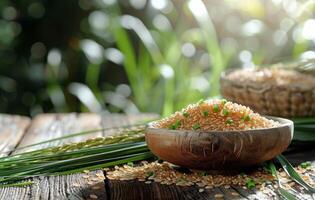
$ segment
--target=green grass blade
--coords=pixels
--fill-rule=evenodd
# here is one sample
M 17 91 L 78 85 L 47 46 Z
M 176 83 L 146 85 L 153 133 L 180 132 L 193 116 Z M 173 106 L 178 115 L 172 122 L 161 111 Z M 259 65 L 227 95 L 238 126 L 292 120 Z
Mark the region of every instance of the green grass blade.
M 147 49 L 151 56 L 153 61 L 155 64 L 159 64 L 163 63 L 164 58 L 158 46 L 150 32 L 139 18 L 129 15 L 125 15 L 121 16 L 121 24 L 124 28 L 133 30 L 135 32 L 142 42 Z
M 291 164 L 289 162 L 283 155 L 280 155 L 276 157 L 277 159 L 280 163 L 285 171 L 289 176 L 290 177 L 297 183 L 303 187 L 308 191 L 312 193 L 315 193 L 315 188 L 312 187 L 304 181 L 301 177 L 295 170 Z
M 102 164 L 91 166 L 80 168 L 74 170 L 70 170 L 66 171 L 53 173 L 52 175 L 65 175 L 70 174 L 83 172 L 81 171 L 86 170 L 95 170 L 103 168 L 110 167 L 117 165 L 124 164 L 130 162 L 132 162 L 144 160 L 154 157 L 154 155 L 150 152 L 147 152 L 143 153 L 139 153 L 138 155 L 134 156 L 128 158 L 115 161 Z
M 149 53 L 155 66 L 157 66 L 161 67 L 166 66 L 172 69 L 173 71 L 173 66 L 172 68 L 170 61 L 169 63 L 162 54 L 159 47 L 150 32 L 140 19 L 130 15 L 125 15 L 121 16 L 121 24 L 124 28 L 133 30 L 137 35 Z M 165 116 L 169 115 L 174 111 L 174 107 L 173 103 L 174 101 L 173 96 L 174 98 L 175 84 L 173 76 L 168 78 L 165 78 L 164 85 L 164 102 L 163 115 Z
M 113 34 L 115 38 L 117 46 L 124 56 L 124 68 L 126 72 L 130 85 L 134 94 L 133 96 L 138 104 L 143 105 L 145 100 L 144 100 L 142 88 L 143 87 L 139 82 L 140 77 L 138 76 L 138 72 L 137 65 L 135 48 L 133 48 L 132 42 L 127 33 L 121 26 L 118 19 L 117 18 L 117 22 L 113 30 Z
M 294 131 L 293 141 L 308 142 L 315 142 L 315 132 L 311 132 L 299 131 Z
M 30 181 L 25 181 L 23 182 L 14 183 L 8 184 L 0 184 L 0 188 L 9 187 L 23 187 L 28 186 L 34 184 L 34 182 Z
M 289 200 L 297 200 L 297 198 L 292 194 L 286 190 L 281 187 L 279 188 L 279 192 L 281 195 L 282 196 L 286 199 Z
M 18 186 L 19 184 L 20 183 L 15 183 L 13 182 L 25 180 L 23 179 L 39 176 L 43 176 L 43 175 L 47 176 L 58 175 L 65 175 L 77 173 L 82 173 L 84 169 L 85 170 L 95 170 L 107 167 L 111 167 L 116 165 L 123 164 L 130 162 L 132 162 L 144 160 L 154 157 L 154 155 L 149 151 L 147 152 L 132 154 L 128 155 L 119 157 L 112 161 L 100 164 L 92 165 L 87 166 L 64 171 L 49 173 L 44 173 L 31 175 L 7 176 L 4 179 L 0 180 L 0 188 L 3 187 Z M 21 184 L 20 186 L 25 186 Z
M 101 64 L 97 63 L 89 63 L 89 64 L 87 68 L 86 75 L 86 83 L 89 88 L 91 88 L 91 91 L 96 95 L 94 96 L 99 96 L 100 93 L 98 85 L 100 74 L 101 68 Z
M 90 155 L 86 155 L 78 157 L 66 159 L 64 160 L 54 161 L 42 164 L 41 163 L 37 165 L 32 165 L 21 167 L 19 166 L 14 169 L 10 170 L 0 170 L 0 176 L 5 175 L 12 174 L 12 177 L 16 176 L 27 175 L 33 174 L 38 172 L 43 173 L 50 172 L 54 170 L 54 168 L 75 163 L 76 162 L 86 162 L 92 160 L 99 160 L 103 158 L 114 158 L 118 156 L 126 155 L 132 153 L 137 153 L 145 151 L 147 151 L 147 147 L 144 141 L 140 143 L 138 143 L 131 147 L 121 148 L 106 152 L 94 153 Z
M 19 150 L 27 148 L 36 146 L 44 144 L 49 143 L 56 141 L 58 141 L 70 138 L 84 135 L 93 133 L 98 132 L 104 131 L 107 129 L 95 129 L 93 130 L 83 131 L 81 132 L 69 134 L 64 136 L 55 138 L 53 139 L 47 140 L 29 145 L 23 146 L 15 149 L 15 150 Z
M 72 170 L 81 169 L 81 168 L 94 166 L 94 167 L 98 165 L 103 165 L 104 163 L 108 163 L 112 162 L 119 161 L 130 158 L 131 157 L 137 156 L 146 153 L 151 152 L 148 150 L 141 150 L 141 151 L 134 153 L 129 153 L 125 155 L 115 157 L 115 158 L 106 159 L 102 159 L 93 161 L 89 161 L 82 163 L 78 163 L 70 164 L 66 166 L 62 166 L 56 170 L 56 172 L 60 172 Z
M 268 167 L 272 174 L 276 179 L 278 183 L 279 187 L 279 192 L 282 197 L 288 200 L 297 200 L 297 198 L 292 194 L 286 190 L 284 189 L 283 188 L 280 182 L 275 165 L 270 161 L 267 166 L 268 166 Z
M 190 0 L 188 4 L 188 6 L 191 12 L 196 20 L 203 31 L 204 38 L 208 53 L 213 64 L 212 68 L 211 77 L 211 91 L 210 95 L 212 96 L 220 94 L 219 93 L 219 82 L 221 73 L 224 69 L 226 64 L 224 59 L 220 45 L 217 36 L 216 31 L 211 18 L 204 3 L 200 0 Z
M 37 143 L 36 143 L 29 145 L 17 148 L 15 149 L 18 150 L 22 149 L 36 146 L 41 145 L 43 144 L 52 142 L 66 139 L 79 136 L 85 135 L 97 132 L 102 132 L 112 130 L 119 130 L 125 128 L 131 128 L 139 126 L 143 126 L 147 124 L 147 123 L 152 121 L 154 119 L 151 119 L 147 120 L 140 120 L 142 121 L 134 124 L 122 126 L 116 127 L 106 128 L 90 130 L 80 132 L 76 133 L 68 134 L 64 136 L 55 138 L 53 139 L 47 140 Z M 156 120 L 155 118 L 154 120 Z
M 314 131 L 315 129 L 315 123 L 312 123 L 308 124 L 295 124 L 294 128 L 297 130 L 301 130 Z
M 105 152 L 134 146 L 135 143 L 121 143 L 117 144 L 111 144 L 103 146 L 95 147 L 84 148 L 68 152 L 55 153 L 48 155 L 38 155 L 26 157 L 25 156 L 19 157 L 12 156 L 11 160 L 9 155 L 9 157 L 5 157 L 4 161 L 0 161 L 0 169 L 1 169 L 3 168 L 1 167 L 6 165 L 20 162 L 25 164 L 31 161 L 38 160 L 42 161 L 47 160 L 51 160 L 60 159 L 64 157 L 70 157 L 79 156 L 96 153 L 102 151 L 100 152 Z
M 92 143 L 83 144 L 79 143 L 74 143 L 66 144 L 64 145 L 76 146 L 76 149 L 77 148 L 88 145 L 90 147 L 94 146 L 107 145 L 115 143 L 120 143 L 135 142 L 144 140 L 144 135 L 141 133 L 145 130 L 144 129 L 140 129 L 138 130 L 132 130 L 124 132 L 121 133 L 116 135 L 111 138 L 107 137 L 103 138 L 106 140 L 101 143 L 100 145 L 100 142 L 95 142 L 91 141 Z M 11 156 L 3 157 L 0 158 L 0 161 L 17 159 L 22 156 L 25 158 L 26 157 L 32 157 L 36 155 L 47 155 L 52 153 L 56 153 L 56 149 L 59 149 L 65 146 L 63 145 L 64 146 L 53 147 L 49 147 L 42 149 L 30 151 L 22 152 L 24 153 L 15 154 Z
M 292 121 L 293 121 L 295 125 L 300 124 L 315 124 L 315 118 L 293 118 Z

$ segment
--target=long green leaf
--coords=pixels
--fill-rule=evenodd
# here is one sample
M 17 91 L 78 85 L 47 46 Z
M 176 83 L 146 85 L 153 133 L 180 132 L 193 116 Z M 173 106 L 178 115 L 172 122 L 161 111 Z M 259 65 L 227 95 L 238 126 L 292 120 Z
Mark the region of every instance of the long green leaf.
M 311 124 L 309 123 L 315 124 L 315 118 L 293 118 L 292 121 L 293 121 L 295 125 L 300 124 Z
M 312 142 L 315 142 L 315 132 L 299 131 L 294 131 L 294 133 L 293 140 L 296 141 Z
M 280 195 L 284 197 L 285 199 L 290 200 L 297 200 L 297 198 L 292 194 L 286 190 L 285 190 L 281 184 L 281 183 L 277 174 L 277 171 L 275 165 L 270 161 L 268 164 L 268 168 L 269 168 L 272 174 L 276 179 L 278 183 L 279 187 L 279 191 Z
M 65 157 L 70 157 L 84 155 L 91 154 L 99 152 L 105 152 L 117 149 L 125 148 L 129 147 L 134 146 L 134 143 L 120 143 L 118 144 L 111 144 L 103 146 L 93 147 L 80 149 L 68 152 L 56 153 L 49 155 L 39 155 L 24 157 L 26 156 L 21 156 L 15 157 L 15 155 L 13 156 L 5 157 L 3 158 L 4 162 L 0 160 L 0 170 L 2 166 L 19 162 L 25 163 L 27 166 L 27 162 L 38 160 L 42 161 L 47 160 L 52 160 L 59 159 Z
M 280 163 L 285 171 L 289 176 L 290 177 L 297 183 L 303 187 L 308 191 L 312 193 L 315 193 L 315 188 L 312 187 L 304 181 L 301 177 L 295 170 L 293 167 L 287 160 L 283 155 L 280 155 L 276 157 L 277 159 Z
M 57 173 L 60 172 L 68 171 L 72 169 L 75 170 L 87 167 L 89 168 L 93 166 L 93 167 L 106 164 L 113 162 L 121 162 L 121 160 L 128 159 L 129 159 L 132 157 L 138 156 L 141 155 L 154 155 L 148 150 L 146 151 L 140 151 L 137 153 L 133 153 L 131 152 L 125 155 L 115 157 L 115 158 L 106 159 L 102 159 L 93 161 L 90 161 L 82 163 L 78 163 L 70 164 L 66 166 L 62 166 L 56 170 Z
M 211 18 L 203 1 L 199 0 L 190 0 L 188 4 L 190 10 L 203 32 L 205 42 L 208 52 L 208 53 L 213 64 L 212 68 L 211 77 L 211 96 L 218 95 L 219 93 L 219 85 L 220 75 L 221 73 L 224 69 L 226 65 L 217 36 L 217 34 Z
M 71 164 L 75 162 L 85 162 L 92 159 L 113 158 L 130 153 L 136 153 L 140 152 L 147 151 L 147 147 L 145 143 L 141 142 L 142 143 L 135 144 L 134 146 L 125 148 L 117 149 L 111 151 L 105 152 L 101 152 L 96 154 L 86 155 L 78 157 L 66 159 L 64 160 L 54 161 L 42 164 L 37 165 L 23 166 L 25 167 L 16 166 L 16 168 L 11 170 L 0 170 L 0 176 L 3 175 L 12 174 L 12 176 L 29 175 L 32 173 L 40 172 L 40 173 L 52 171 L 54 167 L 63 166 L 61 165 Z
M 314 123 L 304 124 L 295 124 L 294 128 L 296 129 L 294 130 L 299 130 L 314 131 L 315 129 L 315 121 Z
M 130 157 L 130 158 L 123 159 L 116 161 L 106 163 L 92 166 L 80 168 L 74 170 L 70 170 L 62 172 L 58 172 L 51 174 L 54 175 L 64 175 L 76 173 L 82 172 L 84 170 L 94 170 L 109 167 L 113 166 L 130 162 L 140 161 L 141 160 L 145 160 L 153 157 L 154 155 L 150 152 L 147 152 L 143 153 L 139 153 L 138 155 Z
M 292 194 L 286 190 L 281 187 L 279 189 L 279 193 L 285 198 L 288 200 L 297 200 L 297 198 Z
M 11 177 L 13 176 L 6 176 L 4 179 L 0 180 L 0 188 L 2 187 L 21 186 L 25 186 L 25 184 L 21 183 L 16 183 L 14 182 L 25 180 L 26 178 L 30 178 L 38 176 L 43 176 L 43 175 L 47 176 L 58 175 L 65 175 L 83 172 L 83 170 L 94 170 L 113 166 L 130 162 L 140 161 L 141 160 L 145 160 L 153 157 L 153 154 L 150 152 L 144 152 L 142 153 L 132 154 L 125 156 L 117 157 L 116 160 L 100 164 L 92 165 L 87 166 L 70 170 L 63 171 L 59 172 L 49 173 L 45 173 L 33 175 L 32 176 L 28 175 L 22 176 L 23 175 Z M 10 183 L 13 182 L 15 183 Z
M 70 138 L 80 136 L 97 132 L 102 132 L 112 130 L 120 130 L 120 129 L 133 127 L 142 126 L 146 125 L 148 121 L 144 122 L 138 123 L 132 125 L 128 125 L 117 127 L 107 128 L 97 129 L 85 131 L 80 132 L 76 133 L 69 134 L 59 137 L 47 140 L 37 143 L 36 143 L 29 145 L 17 148 L 16 150 L 20 150 L 21 149 L 32 147 L 56 141 L 60 141 L 61 140 Z M 150 121 L 152 121 L 151 119 Z
M 30 181 L 25 181 L 23 182 L 14 183 L 8 184 L 0 184 L 0 188 L 7 187 L 23 187 L 28 186 L 34 184 L 34 182 Z

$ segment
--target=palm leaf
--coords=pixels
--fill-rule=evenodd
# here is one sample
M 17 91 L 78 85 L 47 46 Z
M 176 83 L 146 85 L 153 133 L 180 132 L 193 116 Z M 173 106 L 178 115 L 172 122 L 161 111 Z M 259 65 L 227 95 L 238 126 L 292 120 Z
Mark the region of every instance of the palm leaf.
M 293 118 L 292 121 L 293 121 L 295 125 L 302 124 L 315 124 L 315 118 L 313 117 L 309 118 Z
M 296 141 L 302 142 L 306 142 L 310 143 L 311 142 L 315 142 L 315 132 L 298 131 L 297 131 L 297 129 L 294 133 L 293 140 Z
M 293 119 L 292 119 L 294 123 L 294 134 L 293 138 L 292 145 L 309 144 L 315 143 L 315 118 L 295 118 Z
M 315 193 L 315 188 L 312 187 L 304 181 L 301 177 L 295 170 L 289 162 L 283 155 L 280 155 L 276 157 L 278 161 L 279 161 L 283 168 L 290 178 L 291 178 L 297 183 L 303 187 L 308 191 L 311 193 Z
M 288 200 L 297 200 L 297 198 L 292 194 L 288 191 L 284 189 L 281 183 L 277 174 L 277 171 L 275 165 L 271 162 L 269 162 L 268 165 L 268 167 L 272 174 L 276 179 L 278 183 L 279 187 L 278 193 L 279 192 L 281 196 Z

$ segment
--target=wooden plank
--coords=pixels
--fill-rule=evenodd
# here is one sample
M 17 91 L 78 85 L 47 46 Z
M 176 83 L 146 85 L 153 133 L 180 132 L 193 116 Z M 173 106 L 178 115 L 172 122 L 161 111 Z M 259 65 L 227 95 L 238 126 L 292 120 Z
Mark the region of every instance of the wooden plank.
M 171 185 L 163 185 L 155 182 L 148 184 L 134 180 L 132 181 L 128 181 L 108 180 L 108 185 L 110 197 L 111 200 L 117 200 L 121 199 L 130 200 L 135 200 L 139 199 L 148 200 L 157 200 L 171 199 L 178 200 L 193 200 L 198 199 L 202 200 L 215 199 L 215 195 L 222 194 L 225 199 L 248 199 L 252 200 L 257 199 L 279 199 L 279 195 L 269 196 L 260 192 L 262 191 L 244 189 L 240 187 L 235 186 L 228 189 L 224 187 L 219 187 L 211 189 L 206 189 L 200 193 L 198 186 L 193 186 L 187 187 Z M 240 194 L 237 196 L 233 195 L 232 192 Z
M 19 116 L 13 115 L 0 114 L 0 157 L 5 156 L 11 153 L 17 145 L 23 136 L 30 123 L 30 119 L 26 117 Z
M 62 136 L 73 133 L 82 132 L 80 131 L 99 129 L 101 128 L 101 116 L 97 114 L 79 114 L 74 113 L 70 114 L 41 114 L 37 116 L 33 119 L 32 123 L 27 133 L 23 138 L 21 142 L 18 147 L 22 147 L 28 145 Z M 33 150 L 64 144 L 64 143 L 75 142 L 82 141 L 80 140 L 95 137 L 103 135 L 101 132 L 91 134 L 85 135 L 78 137 L 65 139 L 65 140 L 51 142 L 46 144 L 39 145 L 26 150 Z M 14 151 L 14 153 L 24 152 L 26 149 Z
M 146 114 L 126 115 L 116 114 L 113 114 L 109 115 L 103 115 L 102 118 L 102 126 L 103 128 L 118 127 L 134 124 L 142 124 L 150 120 L 152 120 L 158 118 L 158 115 L 154 114 Z M 105 136 L 112 135 L 118 132 L 113 131 L 109 131 L 104 131 L 103 134 Z
M 217 198 L 218 199 L 248 199 L 252 200 L 259 199 L 280 199 L 278 195 L 270 196 L 266 195 L 259 191 L 255 190 L 250 190 L 235 186 L 228 189 L 223 187 L 219 187 L 211 189 L 206 189 L 200 193 L 198 186 L 193 186 L 187 187 L 171 185 L 164 185 L 154 182 L 150 184 L 145 184 L 144 182 L 134 181 L 127 181 L 109 180 L 109 186 L 110 200 L 117 200 L 121 199 L 130 200 L 152 200 L 162 200 L 166 199 L 179 200 L 194 200 L 196 199 L 201 200 L 216 199 L 216 194 L 217 195 L 223 195 L 223 198 Z M 238 196 L 233 195 L 231 192 L 240 194 Z
M 74 175 L 41 177 L 33 178 L 34 184 L 30 186 L 22 188 L 0 188 L 0 199 L 11 199 L 11 197 L 18 197 L 16 199 L 88 199 L 90 194 L 95 194 L 101 198 L 105 199 L 105 189 L 103 180 L 99 180 L 98 182 L 92 182 L 85 178 L 84 179 L 85 174 L 72 174 Z M 71 133 L 87 130 L 97 129 L 101 128 L 101 116 L 97 114 L 77 114 L 73 113 L 71 114 L 43 114 L 36 117 L 33 121 L 28 131 L 23 138 L 19 146 L 20 147 L 53 138 L 62 136 Z M 99 132 L 91 135 L 74 138 L 33 147 L 33 150 L 54 145 L 58 145 L 79 140 L 83 138 L 93 137 L 103 135 Z M 92 171 L 90 175 L 91 177 L 97 175 L 95 173 L 102 174 L 102 170 Z M 96 191 L 92 190 L 97 186 L 100 188 Z M 15 152 L 15 153 L 24 151 L 24 149 Z
M 28 127 L 30 123 L 30 119 L 29 118 L 20 116 L 12 115 L 1 114 L 0 117 L 0 157 L 3 156 L 9 155 L 14 149 L 18 144 L 23 136 Z M 16 188 L 16 192 L 14 194 L 6 195 L 5 192 L 3 193 L 2 191 L 7 191 L 7 189 L 0 189 L 0 199 L 14 199 L 27 198 L 27 192 L 21 192 L 26 190 L 24 189 L 26 188 Z M 20 193 L 24 195 L 25 196 L 19 196 Z M 29 188 L 25 189 L 29 192 Z M 5 198 L 8 197 L 10 198 Z
M 34 185 L 22 188 L 4 188 L 0 189 L 0 199 L 7 199 L 13 197 L 17 197 L 13 199 L 89 199 L 91 194 L 96 195 L 100 199 L 107 199 L 105 189 L 103 171 L 101 170 L 97 170 L 86 174 L 77 174 L 62 176 L 37 177 L 32 179 L 35 183 Z M 129 124 L 134 122 L 138 122 L 144 119 L 155 117 L 157 115 L 146 115 L 126 116 L 117 114 L 113 115 L 107 115 L 103 116 L 96 114 L 43 114 L 36 117 L 33 121 L 28 131 L 19 145 L 21 147 L 41 141 L 58 137 L 68 134 L 85 130 L 90 130 L 104 128 L 116 127 Z M 113 131 L 104 131 L 79 137 L 66 139 L 62 141 L 57 141 L 42 145 L 37 146 L 30 148 L 33 150 L 50 146 L 64 144 L 62 143 L 74 142 L 93 137 L 100 136 L 110 135 L 114 133 Z M 25 148 L 14 152 L 17 153 L 25 151 Z M 97 180 L 95 177 L 101 177 Z M 87 176 L 91 177 L 90 180 Z

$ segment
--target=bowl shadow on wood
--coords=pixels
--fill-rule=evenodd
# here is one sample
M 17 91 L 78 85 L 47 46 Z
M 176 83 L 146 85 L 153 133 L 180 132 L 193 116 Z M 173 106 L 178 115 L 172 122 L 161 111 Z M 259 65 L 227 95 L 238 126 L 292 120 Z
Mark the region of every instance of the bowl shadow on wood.
M 149 124 L 146 130 L 146 141 L 150 150 L 158 157 L 173 164 L 187 168 L 203 170 L 236 170 L 244 167 L 261 164 L 265 161 L 269 160 L 280 154 L 288 148 L 293 136 L 293 122 L 287 119 L 272 117 L 266 117 L 279 122 L 280 126 L 271 128 L 240 131 L 213 131 L 207 132 L 203 131 L 183 130 L 174 130 L 154 128 L 154 122 Z

